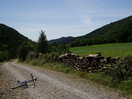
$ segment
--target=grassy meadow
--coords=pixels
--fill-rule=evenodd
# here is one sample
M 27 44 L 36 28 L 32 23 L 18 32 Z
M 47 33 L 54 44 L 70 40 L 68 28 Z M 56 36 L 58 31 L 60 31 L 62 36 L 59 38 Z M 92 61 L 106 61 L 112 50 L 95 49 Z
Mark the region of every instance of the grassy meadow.
M 76 47 L 70 48 L 70 51 L 77 54 L 77 55 L 84 56 L 90 54 L 94 54 L 99 52 L 104 56 L 109 56 L 114 57 L 118 56 L 123 58 L 124 57 L 130 54 L 132 54 L 132 42 L 128 43 L 115 43 L 107 44 L 93 45 L 88 46 Z

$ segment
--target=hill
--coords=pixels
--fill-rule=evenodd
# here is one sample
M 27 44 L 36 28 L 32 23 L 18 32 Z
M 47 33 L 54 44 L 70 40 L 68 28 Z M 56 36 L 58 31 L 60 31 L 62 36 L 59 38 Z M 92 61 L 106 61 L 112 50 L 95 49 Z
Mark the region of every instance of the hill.
M 0 56 L 3 57 L 5 56 L 2 56 L 8 54 L 8 58 L 12 58 L 16 57 L 16 53 L 17 47 L 23 43 L 25 41 L 33 42 L 26 37 L 20 34 L 19 32 L 12 28 L 3 24 L 0 24 Z
M 75 38 L 70 36 L 68 37 L 63 37 L 56 39 L 48 41 L 53 44 L 58 44 L 56 45 L 60 44 L 69 43 L 73 41 L 74 39 Z
M 123 19 L 109 24 L 102 27 L 94 31 L 83 36 L 77 37 L 75 41 L 74 39 L 74 42 L 71 43 L 71 46 L 82 46 L 96 44 L 112 43 L 123 42 L 131 42 L 132 40 L 132 16 L 130 16 L 128 17 Z
M 102 27 L 91 32 L 86 34 L 86 35 L 81 36 L 69 39 L 68 38 L 70 37 L 66 38 L 66 37 L 62 39 L 62 38 L 54 40 L 52 41 L 57 42 L 63 42 L 63 40 L 66 40 L 69 44 L 70 42 L 71 47 L 78 46 L 83 46 L 97 44 L 111 43 L 124 42 L 131 42 L 132 40 L 132 16 L 130 16 L 128 17 L 123 19 L 115 22 L 113 22 Z

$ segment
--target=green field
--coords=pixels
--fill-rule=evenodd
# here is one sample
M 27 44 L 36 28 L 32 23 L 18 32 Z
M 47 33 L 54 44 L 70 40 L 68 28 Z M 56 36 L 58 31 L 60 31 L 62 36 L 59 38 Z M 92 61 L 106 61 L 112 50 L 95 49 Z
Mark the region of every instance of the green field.
M 117 43 L 107 44 L 93 45 L 80 47 L 76 47 L 70 48 L 70 51 L 77 54 L 77 55 L 84 56 L 90 54 L 94 54 L 99 52 L 104 56 L 109 56 L 114 57 L 118 56 L 123 58 L 124 57 L 127 55 L 132 54 L 132 42 L 128 43 Z

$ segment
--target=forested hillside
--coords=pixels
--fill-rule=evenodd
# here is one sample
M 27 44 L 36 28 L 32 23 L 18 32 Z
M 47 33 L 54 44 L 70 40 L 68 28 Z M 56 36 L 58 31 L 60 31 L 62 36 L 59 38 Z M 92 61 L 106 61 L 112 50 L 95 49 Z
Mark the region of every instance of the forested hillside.
M 79 46 L 83 46 L 97 44 L 112 43 L 119 42 L 117 43 L 124 42 L 131 42 L 132 40 L 132 16 L 130 16 L 128 17 L 123 19 L 109 24 L 102 27 L 93 31 L 94 32 L 88 33 L 85 35 L 77 37 L 70 37 L 70 38 L 68 37 L 56 39 L 50 41 L 50 42 L 58 44 L 61 44 L 63 42 L 68 44 L 68 42 L 71 46 L 72 47 Z
M 75 38 L 70 36 L 68 37 L 63 37 L 56 39 L 50 40 L 49 42 L 53 44 L 58 44 L 56 45 L 60 44 L 63 44 L 72 42 L 74 39 Z
M 30 40 L 26 37 L 22 35 L 17 31 L 14 29 L 3 24 L 0 24 L 0 61 L 6 60 L 7 59 L 16 57 L 17 50 L 18 46 L 22 44 L 22 43 L 26 41 L 33 42 Z
M 116 22 L 111 23 L 100 28 L 94 31 L 83 36 L 77 37 L 76 40 L 75 39 L 72 43 L 71 41 L 71 46 L 82 46 L 96 44 L 112 43 L 119 42 L 117 43 L 124 42 L 131 42 L 132 40 L 132 16 L 130 16 L 126 18 L 118 21 Z

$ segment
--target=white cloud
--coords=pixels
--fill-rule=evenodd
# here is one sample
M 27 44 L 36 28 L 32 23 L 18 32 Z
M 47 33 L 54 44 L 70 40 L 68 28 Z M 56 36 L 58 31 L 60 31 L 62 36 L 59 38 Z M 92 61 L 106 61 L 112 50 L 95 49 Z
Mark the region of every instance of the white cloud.
M 86 15 L 82 15 L 81 18 L 82 23 L 88 26 L 93 25 L 93 23 L 92 19 L 88 16 Z
M 39 32 L 41 29 L 45 31 L 46 29 L 46 34 L 48 39 L 53 39 L 58 38 L 64 36 L 78 36 L 83 35 L 92 31 L 104 25 L 110 23 L 108 22 L 113 22 L 117 20 L 128 16 L 132 14 L 132 9 L 121 9 L 107 8 L 107 5 L 109 5 L 105 2 L 101 2 L 100 0 L 66 0 L 67 3 L 65 7 L 61 9 L 62 8 L 58 8 L 57 10 L 53 8 L 46 8 L 40 9 L 38 6 L 38 9 L 31 8 L 33 9 L 31 11 L 27 10 L 28 11 L 24 10 L 19 11 L 19 10 L 12 12 L 3 12 L 2 16 L 0 16 L 2 21 L 3 22 L 8 25 L 14 28 L 24 35 L 36 41 L 38 39 L 39 33 Z M 6 20 L 7 21 L 3 21 L 2 19 Z M 103 8 L 105 8 L 106 6 L 106 9 Z

